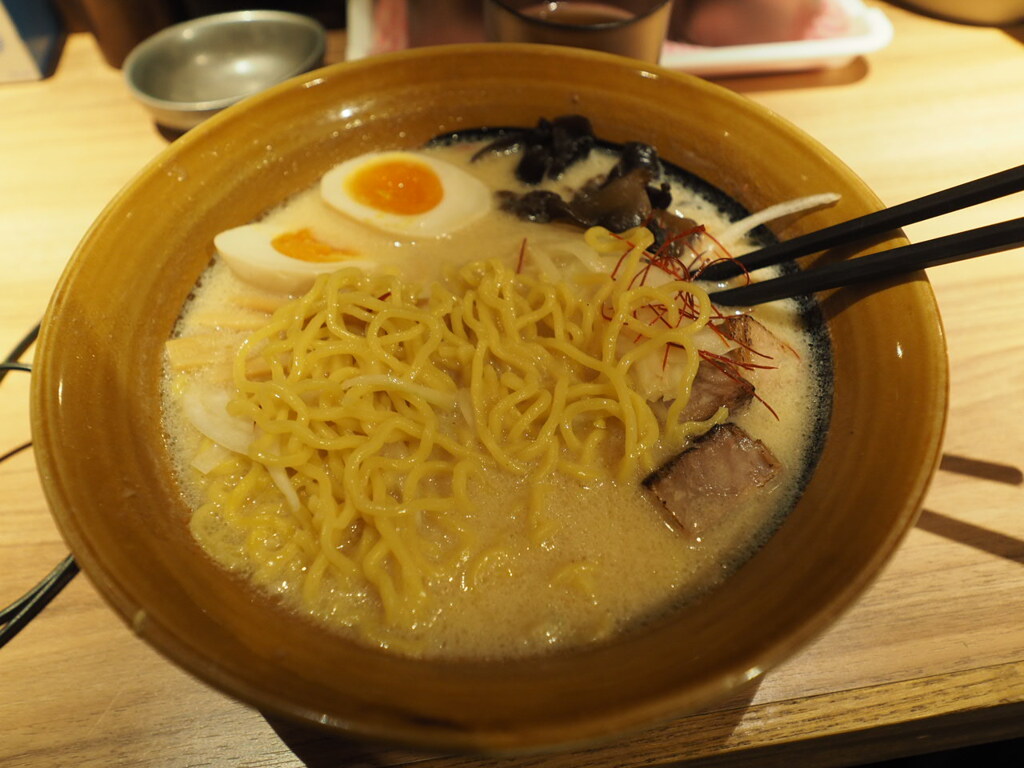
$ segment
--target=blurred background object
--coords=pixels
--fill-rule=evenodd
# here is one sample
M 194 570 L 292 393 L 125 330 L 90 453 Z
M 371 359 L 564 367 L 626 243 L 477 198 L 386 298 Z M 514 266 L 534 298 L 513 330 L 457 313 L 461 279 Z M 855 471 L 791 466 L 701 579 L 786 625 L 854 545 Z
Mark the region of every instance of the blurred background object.
M 95 38 L 107 63 L 115 67 L 120 67 L 128 53 L 142 40 L 180 19 L 173 0 L 78 0 L 82 14 L 89 29 Z
M 408 47 L 467 42 L 481 42 L 485 40 L 483 24 L 483 0 L 432 0 L 428 2 L 417 2 L 413 0 L 407 6 L 408 24 Z
M 669 34 L 672 39 L 708 46 L 744 45 L 790 41 L 802 38 L 821 9 L 822 0 L 677 0 L 672 15 Z
M 869 6 L 860 0 L 675 0 L 670 18 L 671 24 L 658 61 L 662 66 L 706 77 L 838 69 L 890 45 L 894 29 L 886 14 L 890 6 L 873 1 Z M 483 41 L 483 0 L 348 0 L 344 56 L 348 60 L 428 45 Z M 767 17 L 767 23 L 744 30 L 742 36 L 735 38 L 736 28 L 716 29 L 715 17 L 722 19 L 721 12 L 734 13 L 755 7 L 747 3 L 760 3 L 759 12 Z M 693 43 L 684 36 L 692 15 L 709 22 L 710 33 L 717 33 L 720 39 L 767 40 L 771 41 L 713 45 Z M 812 18 L 805 18 L 809 8 Z
M 283 10 L 312 17 L 328 28 L 344 27 L 345 23 L 345 0 L 304 0 L 269 2 L 254 0 L 56 0 L 62 15 L 71 20 L 73 26 L 80 26 L 93 34 L 107 63 L 114 67 L 121 67 L 127 55 L 137 44 L 158 31 L 177 22 L 219 13 L 242 10 Z M 38 0 L 25 0 L 33 4 Z
M 297 13 L 312 17 L 328 28 L 337 28 L 345 26 L 345 0 L 282 0 L 268 2 L 257 0 L 169 0 L 180 5 L 183 18 L 193 18 L 218 13 L 243 10 L 278 10 Z M 434 5 L 438 0 L 418 0 L 424 5 Z
M 903 4 L 913 9 L 920 10 L 947 20 L 989 26 L 1007 26 L 1024 22 L 1024 0 L 907 0 Z
M 60 41 L 61 29 L 56 12 L 46 0 L 1 0 L 0 5 L 0 82 L 28 81 L 41 79 L 49 75 Z

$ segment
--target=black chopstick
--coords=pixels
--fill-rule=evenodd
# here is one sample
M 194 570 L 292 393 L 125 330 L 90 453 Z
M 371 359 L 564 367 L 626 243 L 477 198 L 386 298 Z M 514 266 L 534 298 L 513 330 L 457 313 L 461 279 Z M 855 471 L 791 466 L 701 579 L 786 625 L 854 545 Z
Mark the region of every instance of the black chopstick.
M 893 276 L 997 252 L 1024 245 L 1024 216 L 1009 221 L 825 265 L 767 280 L 711 293 L 713 303 L 725 306 L 750 306 L 779 299 L 810 294 L 819 291 Z
M 9 642 L 37 615 L 48 605 L 79 572 L 79 568 L 72 555 L 68 555 L 43 579 L 20 598 L 0 611 L 0 649 Z
M 925 220 L 1024 190 L 1024 164 L 1016 167 L 832 226 L 780 243 L 768 246 L 733 260 L 717 262 L 708 266 L 701 274 L 701 280 L 718 281 L 749 271 L 791 260 L 835 246 L 860 240 L 909 224 Z

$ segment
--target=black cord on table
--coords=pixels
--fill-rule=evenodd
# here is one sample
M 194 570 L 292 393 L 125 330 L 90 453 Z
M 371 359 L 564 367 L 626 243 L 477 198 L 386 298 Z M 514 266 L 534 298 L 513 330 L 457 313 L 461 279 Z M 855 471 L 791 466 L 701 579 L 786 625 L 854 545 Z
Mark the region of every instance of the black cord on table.
M 0 649 L 9 642 L 42 610 L 51 602 L 80 570 L 72 555 L 68 555 L 44 578 L 19 598 L 0 610 Z M 0 365 L 0 383 L 10 371 L 31 372 L 31 365 L 21 362 L 20 357 L 32 346 L 41 328 L 38 323 L 14 348 Z M 30 448 L 33 443 L 27 442 L 0 455 L 0 464 Z

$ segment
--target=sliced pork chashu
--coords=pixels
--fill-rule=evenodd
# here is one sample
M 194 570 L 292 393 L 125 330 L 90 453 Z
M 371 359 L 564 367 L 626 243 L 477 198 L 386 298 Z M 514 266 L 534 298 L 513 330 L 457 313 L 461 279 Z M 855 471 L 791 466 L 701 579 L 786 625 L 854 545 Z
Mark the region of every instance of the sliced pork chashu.
M 757 389 L 757 379 L 762 370 L 776 368 L 782 355 L 795 353 L 762 324 L 750 316 L 743 315 L 728 319 L 718 327 L 730 347 L 729 351 L 716 360 L 702 359 L 692 385 L 691 397 L 681 416 L 682 421 L 702 421 L 712 417 L 720 406 L 726 406 L 732 414 L 751 402 Z
M 737 369 L 724 362 L 716 364 L 707 360 L 701 360 L 691 388 L 690 398 L 680 416 L 680 421 L 703 421 L 712 417 L 721 406 L 726 406 L 731 414 L 751 401 L 755 388 Z
M 740 315 L 728 319 L 725 324 L 728 334 L 737 345 L 732 354 L 738 363 L 756 366 L 777 367 L 781 358 L 786 355 L 796 355 L 795 351 L 781 340 L 759 321 L 748 315 Z
M 761 441 L 753 438 L 735 424 L 727 423 L 716 426 L 645 479 L 643 483 L 664 506 L 668 513 L 685 529 L 699 535 L 713 529 L 747 496 L 772 485 L 782 469 L 781 464 Z

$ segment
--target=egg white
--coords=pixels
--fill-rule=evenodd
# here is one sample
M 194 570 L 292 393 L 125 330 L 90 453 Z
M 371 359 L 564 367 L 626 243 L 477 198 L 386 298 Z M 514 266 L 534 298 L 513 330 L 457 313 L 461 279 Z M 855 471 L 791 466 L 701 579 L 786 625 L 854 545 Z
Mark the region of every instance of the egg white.
M 289 257 L 275 249 L 272 243 L 275 238 L 293 230 L 258 222 L 226 230 L 215 236 L 214 245 L 218 253 L 237 277 L 250 284 L 275 292 L 295 293 L 307 290 L 318 275 L 333 272 L 346 267 L 356 267 L 369 272 L 375 267 L 369 259 L 355 255 L 337 261 L 309 262 Z
M 323 175 L 319 189 L 323 200 L 334 209 L 358 221 L 383 231 L 406 238 L 437 238 L 462 228 L 483 216 L 491 209 L 491 192 L 483 182 L 454 165 L 421 153 L 397 151 L 364 154 L 339 164 Z M 407 215 L 383 211 L 355 200 L 347 191 L 349 178 L 369 165 L 387 160 L 405 160 L 428 166 L 436 175 L 443 189 L 443 197 L 438 204 L 426 212 Z

